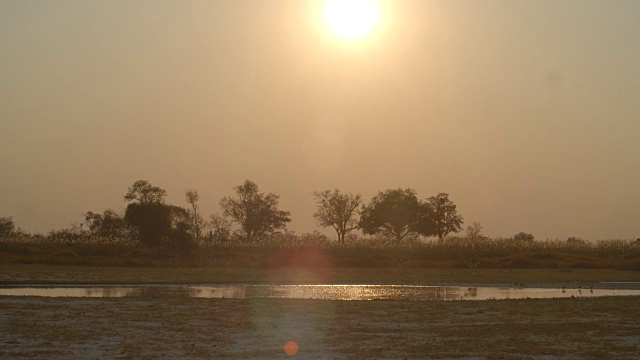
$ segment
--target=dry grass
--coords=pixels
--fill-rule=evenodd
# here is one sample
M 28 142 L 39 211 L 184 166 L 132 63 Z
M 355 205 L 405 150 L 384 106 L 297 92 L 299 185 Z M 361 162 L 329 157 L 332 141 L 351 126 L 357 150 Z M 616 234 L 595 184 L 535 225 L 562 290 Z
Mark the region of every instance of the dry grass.
M 184 284 L 207 283 L 247 283 L 344 284 L 411 284 L 415 283 L 430 284 L 502 284 L 523 283 L 529 286 L 546 286 L 588 284 L 609 281 L 640 281 L 640 272 L 632 271 L 585 269 L 435 269 L 413 268 L 400 272 L 396 267 L 390 268 L 299 267 L 256 268 L 258 269 L 229 267 L 215 268 L 176 268 L 169 270 L 161 268 L 91 267 L 83 267 L 47 265 L 0 264 L 0 284 L 120 284 L 161 283 Z
M 590 299 L 427 302 L 377 301 L 250 300 L 194 299 L 93 299 L 0 298 L 0 357 L 69 358 L 120 358 L 124 359 L 161 358 L 285 358 L 283 347 L 286 341 L 293 340 L 300 345 L 300 358 L 377 359 L 477 358 L 496 359 L 569 359 L 636 358 L 640 350 L 640 314 L 637 310 L 640 300 L 636 298 L 596 298 Z
M 400 245 L 393 244 L 384 239 L 372 238 L 354 238 L 342 246 L 318 234 L 297 236 L 290 234 L 275 236 L 251 243 L 237 242 L 233 244 L 201 244 L 197 251 L 183 253 L 174 249 L 146 249 L 138 247 L 130 240 L 104 239 L 96 237 L 67 235 L 63 236 L 26 236 L 0 239 L 0 263 L 48 264 L 82 266 L 166 267 L 222 268 L 226 267 L 249 268 L 282 267 L 292 266 L 385 267 L 395 266 L 397 258 L 405 259 L 408 268 L 465 268 L 465 261 L 473 260 L 478 263 L 478 268 L 500 268 L 509 263 L 508 268 L 552 268 L 640 270 L 640 242 L 628 240 L 608 240 L 595 242 L 550 240 L 540 241 L 524 241 L 504 238 L 475 240 L 454 237 L 442 242 L 411 239 Z

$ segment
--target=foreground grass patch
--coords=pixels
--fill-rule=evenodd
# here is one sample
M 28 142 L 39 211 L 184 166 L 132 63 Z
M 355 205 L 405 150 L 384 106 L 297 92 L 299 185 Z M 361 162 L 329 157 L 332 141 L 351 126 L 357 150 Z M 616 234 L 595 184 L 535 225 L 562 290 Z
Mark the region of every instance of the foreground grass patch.
M 78 299 L 0 298 L 0 343 L 5 344 L 0 350 L 0 357 L 131 358 L 285 358 L 283 347 L 287 341 L 295 341 L 300 347 L 299 356 L 303 358 L 409 358 L 413 359 L 478 357 L 492 359 L 530 359 L 543 357 L 600 359 L 605 358 L 635 358 L 640 350 L 640 314 L 637 310 L 640 300 L 636 298 L 604 298 L 590 299 L 427 302 L 375 301 L 252 300 L 192 299 Z
M 438 269 L 412 268 L 402 272 L 395 268 L 291 267 L 250 269 L 229 267 L 221 268 L 174 268 L 170 269 L 153 268 L 98 267 L 10 264 L 0 264 L 0 284 L 160 284 L 164 283 L 179 284 L 210 283 L 282 283 L 305 284 L 445 284 L 453 283 L 474 284 L 523 284 L 527 286 L 545 285 L 556 286 L 574 286 L 610 281 L 640 281 L 640 272 L 605 269 Z

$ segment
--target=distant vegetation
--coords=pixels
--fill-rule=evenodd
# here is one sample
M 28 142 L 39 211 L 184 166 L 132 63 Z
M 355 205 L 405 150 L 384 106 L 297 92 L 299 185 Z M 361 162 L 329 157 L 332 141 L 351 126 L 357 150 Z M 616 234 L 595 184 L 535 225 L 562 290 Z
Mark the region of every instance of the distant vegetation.
M 338 189 L 313 192 L 311 196 L 318 206 L 314 216 L 319 226 L 333 228 L 338 238 L 334 240 L 316 231 L 300 235 L 288 231 L 286 226 L 291 220 L 289 212 L 279 209 L 279 195 L 261 192 L 254 182 L 248 180 L 234 188 L 234 195 L 220 199 L 222 214 L 211 214 L 206 222 L 200 212 L 198 191 L 192 190 L 185 191 L 186 208 L 166 203 L 166 191 L 143 180 L 137 180 L 123 196 L 127 205 L 124 215 L 109 209 L 100 212 L 87 211 L 82 223 L 44 235 L 27 233 L 16 227 L 11 217 L 0 218 L 0 262 L 127 266 L 243 267 L 288 266 L 293 265 L 371 267 L 395 266 L 412 267 L 497 267 L 506 269 L 546 267 L 640 269 L 640 241 L 612 240 L 589 242 L 573 237 L 563 240 L 536 241 L 532 234 L 521 232 L 510 238 L 490 238 L 482 234 L 482 225 L 476 221 L 467 227 L 463 236 L 452 235 L 462 231 L 463 219 L 446 192 L 421 200 L 413 189 L 390 189 L 378 192 L 369 203 L 364 203 L 361 195 L 342 192 Z M 360 230 L 365 236 L 356 235 L 355 230 Z M 309 254 L 308 249 L 317 249 Z

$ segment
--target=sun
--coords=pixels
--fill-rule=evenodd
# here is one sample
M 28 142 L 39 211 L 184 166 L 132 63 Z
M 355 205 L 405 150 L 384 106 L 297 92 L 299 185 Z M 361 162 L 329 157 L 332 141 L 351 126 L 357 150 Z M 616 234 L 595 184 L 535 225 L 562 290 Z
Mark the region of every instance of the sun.
M 327 0 L 324 9 L 324 19 L 328 28 L 338 36 L 342 38 L 350 40 L 364 37 L 372 31 L 378 23 L 380 19 L 380 12 L 378 4 L 376 0 Z

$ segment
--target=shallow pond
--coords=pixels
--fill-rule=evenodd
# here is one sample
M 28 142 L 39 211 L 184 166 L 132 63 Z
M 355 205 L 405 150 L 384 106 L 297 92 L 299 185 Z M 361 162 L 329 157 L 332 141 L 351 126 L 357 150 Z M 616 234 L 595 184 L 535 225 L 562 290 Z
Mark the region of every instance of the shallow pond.
M 245 299 L 268 298 L 296 299 L 345 300 L 398 300 L 421 301 L 444 300 L 474 300 L 579 297 L 618 296 L 640 296 L 640 290 L 602 289 L 571 289 L 549 288 L 503 287 L 434 286 L 416 285 L 193 285 L 189 286 L 177 285 L 113 285 L 111 286 L 10 286 L 0 287 L 0 296 L 80 297 L 179 297 Z

